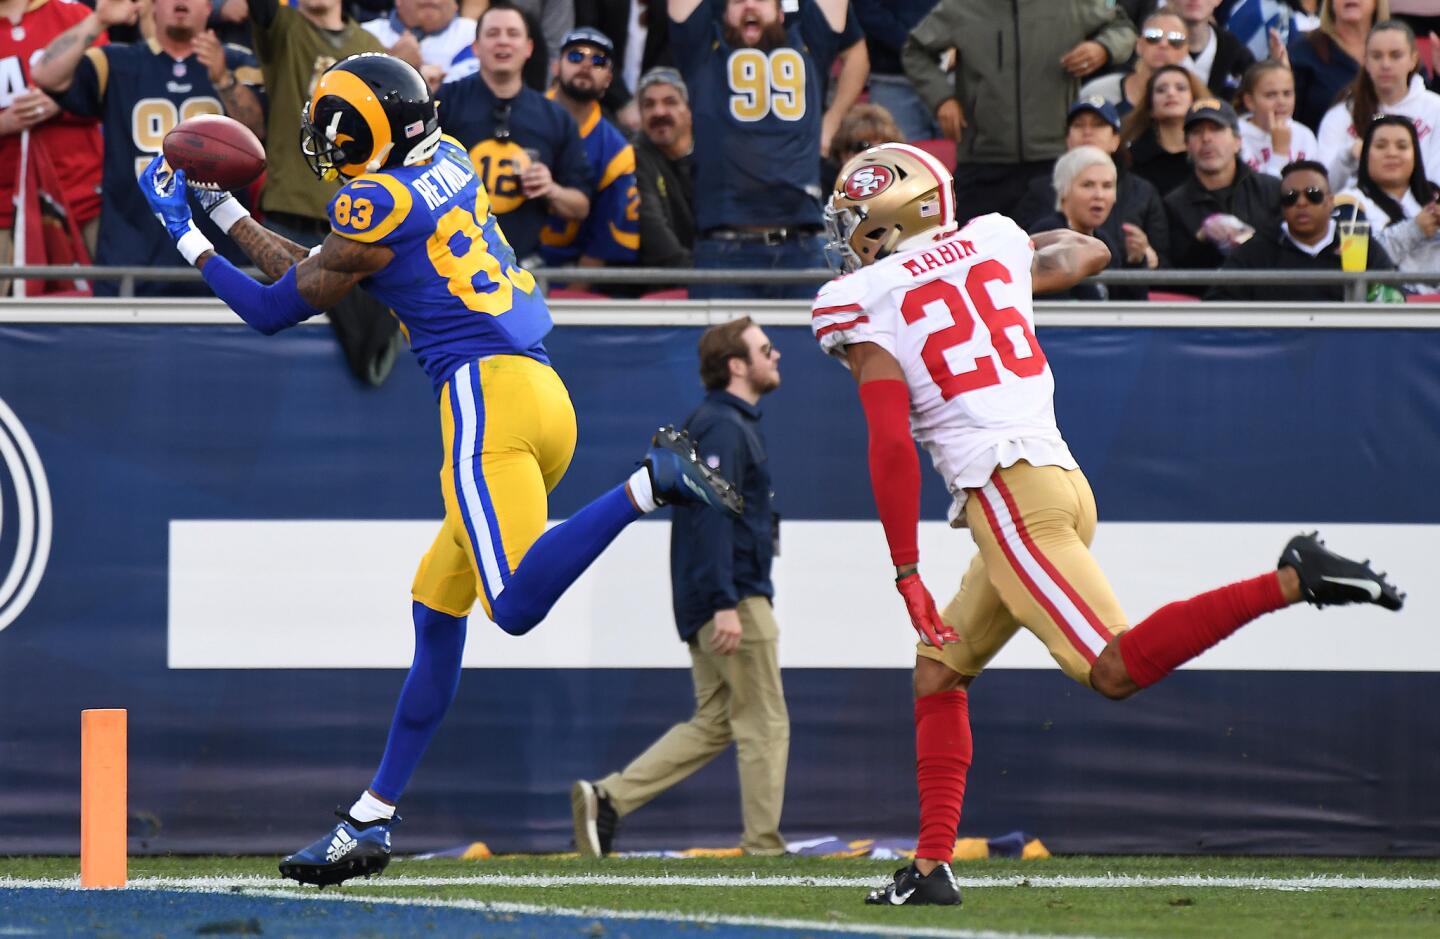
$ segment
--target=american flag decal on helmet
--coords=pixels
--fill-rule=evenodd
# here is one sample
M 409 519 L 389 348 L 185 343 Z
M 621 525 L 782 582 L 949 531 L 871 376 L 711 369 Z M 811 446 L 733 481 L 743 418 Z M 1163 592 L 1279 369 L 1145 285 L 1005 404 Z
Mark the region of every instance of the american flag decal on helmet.
M 423 121 L 417 121 L 405 126 L 404 131 L 406 138 L 412 138 L 422 133 L 424 129 L 424 125 Z
M 935 216 L 940 214 L 940 205 L 938 200 L 934 200 L 922 204 L 919 208 L 919 217 L 926 218 Z

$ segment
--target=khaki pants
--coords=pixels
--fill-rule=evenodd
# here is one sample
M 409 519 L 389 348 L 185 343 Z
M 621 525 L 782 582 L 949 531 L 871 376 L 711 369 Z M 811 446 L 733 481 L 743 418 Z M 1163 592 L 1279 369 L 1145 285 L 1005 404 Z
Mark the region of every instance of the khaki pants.
M 778 629 L 769 600 L 762 597 L 747 597 L 737 605 L 743 634 L 739 650 L 728 657 L 709 652 L 715 623 L 707 622 L 690 645 L 696 709 L 690 721 L 676 725 L 621 771 L 598 781 L 619 815 L 625 816 L 703 767 L 732 742 L 736 743 L 744 828 L 741 847 L 748 854 L 772 855 L 785 853 L 785 843 L 778 828 L 783 803 L 789 739 L 789 724 L 777 656 Z

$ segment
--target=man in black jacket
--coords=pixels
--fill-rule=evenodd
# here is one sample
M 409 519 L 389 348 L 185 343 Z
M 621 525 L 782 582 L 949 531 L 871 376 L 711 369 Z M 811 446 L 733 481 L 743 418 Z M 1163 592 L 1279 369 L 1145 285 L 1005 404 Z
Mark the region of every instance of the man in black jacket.
M 640 265 L 647 267 L 692 267 L 695 233 L 693 203 L 692 156 L 694 142 L 688 90 L 678 71 L 664 66 L 647 71 L 640 79 L 637 90 L 642 132 L 635 141 L 637 186 L 640 194 Z
M 1193 169 L 1192 177 L 1163 198 L 1170 221 L 1170 258 L 1173 268 L 1218 269 L 1228 253 L 1251 236 L 1273 238 L 1278 229 L 1278 203 L 1280 183 L 1275 177 L 1254 172 L 1239 159 L 1240 143 L 1237 114 L 1229 104 L 1209 97 L 1195 102 L 1185 120 L 1186 143 Z
M 695 696 L 694 716 L 671 729 L 622 770 L 595 782 L 577 780 L 572 787 L 572 815 L 577 849 L 583 857 L 604 857 L 611 849 L 618 821 L 698 770 L 736 742 L 744 829 L 740 846 L 746 854 L 768 856 L 786 853 L 779 828 L 788 758 L 789 724 L 777 656 L 778 630 L 772 608 L 771 566 L 778 538 L 766 449 L 760 430 L 759 398 L 780 386 L 779 356 L 762 329 L 747 316 L 706 330 L 699 343 L 700 374 L 709 394 L 686 423 L 700 458 L 735 482 L 745 501 L 740 519 L 716 516 L 718 523 L 676 506 L 671 537 L 671 579 L 676 625 L 690 652 Z
M 1326 167 L 1317 161 L 1301 160 L 1287 165 L 1283 171 L 1280 200 L 1283 221 L 1278 234 L 1272 237 L 1256 236 L 1235 250 L 1227 259 L 1222 270 L 1342 270 L 1336 219 L 1332 218 L 1333 202 Z M 1344 302 L 1344 285 L 1295 284 L 1215 285 L 1204 295 L 1207 300 L 1294 302 Z M 1378 241 L 1370 240 L 1366 270 L 1394 270 L 1394 265 Z

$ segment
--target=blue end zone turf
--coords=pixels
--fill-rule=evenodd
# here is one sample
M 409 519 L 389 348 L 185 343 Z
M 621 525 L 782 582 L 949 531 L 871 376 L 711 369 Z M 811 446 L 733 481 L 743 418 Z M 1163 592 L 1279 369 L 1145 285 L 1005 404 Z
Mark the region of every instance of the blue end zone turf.
M 608 920 L 603 916 L 512 912 L 505 903 L 495 910 L 431 906 L 422 901 L 346 896 L 335 890 L 311 899 L 146 890 L 92 890 L 37 888 L 0 888 L 0 936 L 109 935 L 134 936 L 255 935 L 298 937 L 370 936 L 485 937 L 489 939 L 534 939 L 538 937 L 593 937 L 597 935 L 623 935 L 632 939 L 671 939 L 679 929 L 702 930 L 706 939 L 739 939 L 743 937 L 845 936 L 865 935 L 852 930 L 842 931 L 670 921 L 661 917 Z

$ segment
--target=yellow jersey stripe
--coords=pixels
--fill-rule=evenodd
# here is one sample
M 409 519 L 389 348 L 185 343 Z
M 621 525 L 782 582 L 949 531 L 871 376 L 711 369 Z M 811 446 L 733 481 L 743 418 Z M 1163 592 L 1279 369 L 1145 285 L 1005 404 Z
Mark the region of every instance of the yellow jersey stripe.
M 611 160 L 606 167 L 597 188 L 597 192 L 604 189 L 621 176 L 627 173 L 634 173 L 636 168 L 635 154 L 632 145 L 626 144 Z
M 91 47 L 86 50 L 85 55 L 90 61 L 96 72 L 97 78 L 98 94 L 101 99 L 105 98 L 109 75 L 109 67 L 108 58 L 100 47 Z

